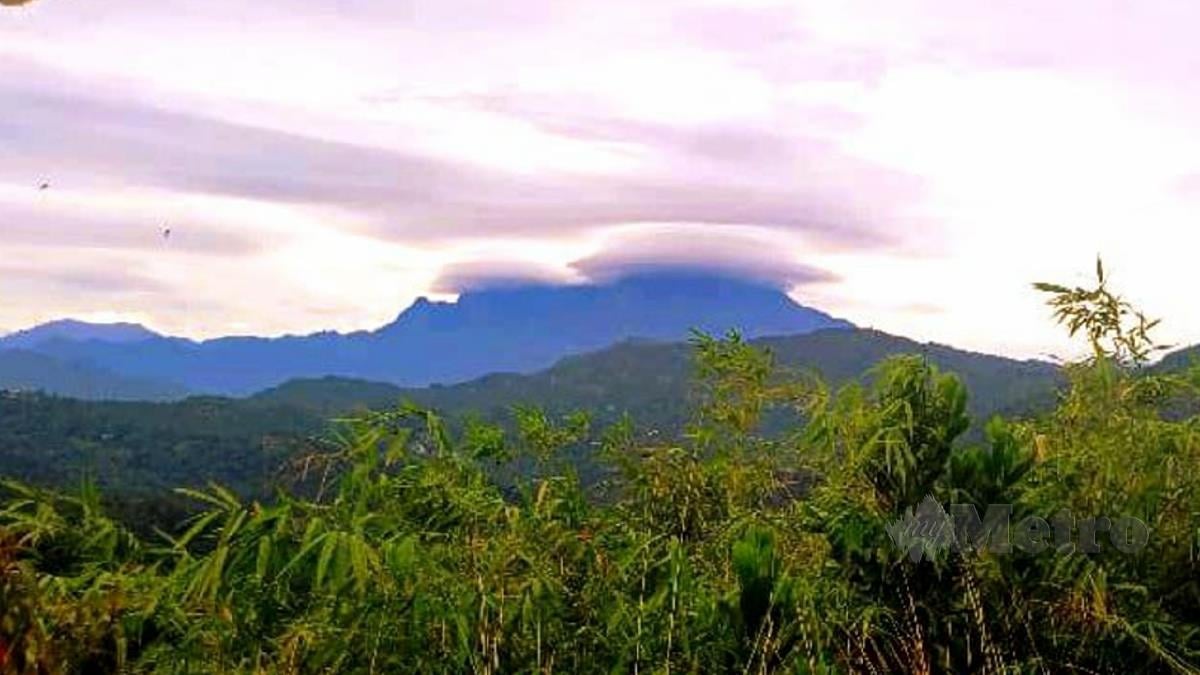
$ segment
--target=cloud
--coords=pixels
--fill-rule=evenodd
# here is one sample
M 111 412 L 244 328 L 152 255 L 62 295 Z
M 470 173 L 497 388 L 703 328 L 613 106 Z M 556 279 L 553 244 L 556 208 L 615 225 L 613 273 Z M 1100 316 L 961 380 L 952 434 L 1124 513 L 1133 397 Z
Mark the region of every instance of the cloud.
M 4 245 L 52 250 L 66 246 L 75 249 L 118 249 L 140 252 L 147 255 L 160 255 L 171 249 L 185 249 L 190 253 L 236 256 L 250 255 L 263 249 L 263 242 L 245 229 L 217 222 L 210 215 L 201 219 L 176 216 L 177 209 L 166 207 L 156 212 L 144 205 L 125 213 L 102 210 L 87 199 L 71 195 L 60 195 L 57 188 L 33 194 L 33 188 L 28 188 L 32 194 L 20 202 L 0 200 L 0 214 L 4 235 Z M 168 241 L 163 236 L 164 227 L 172 230 Z
M 562 271 L 540 265 L 510 261 L 480 260 L 450 264 L 444 267 L 430 288 L 433 293 L 456 294 L 472 291 L 530 285 L 561 285 L 578 281 Z
M 675 222 L 770 225 L 821 236 L 829 246 L 882 246 L 896 241 L 898 233 L 890 229 L 891 215 L 921 201 L 926 185 L 917 177 L 851 156 L 829 141 L 809 132 L 803 118 L 772 126 L 762 121 L 748 120 L 707 123 L 667 123 L 621 116 L 606 110 L 602 101 L 583 96 L 550 94 L 513 89 L 497 89 L 437 98 L 437 103 L 451 109 L 472 111 L 527 123 L 550 136 L 619 149 L 640 160 L 640 168 L 634 173 L 590 175 L 553 175 L 521 179 L 517 185 L 498 184 L 499 192 L 466 192 L 459 197 L 481 224 L 537 229 L 605 226 L 635 222 Z M 834 115 L 825 107 L 805 111 L 829 122 Z M 851 114 L 839 111 L 833 123 L 840 126 L 848 122 Z
M 877 48 L 829 41 L 810 27 L 811 19 L 802 2 L 776 5 L 700 5 L 677 9 L 672 23 L 678 35 L 687 43 L 707 52 L 722 53 L 736 63 L 778 84 L 793 84 L 803 82 L 836 82 L 875 86 L 881 81 L 891 64 L 887 53 Z
M 747 125 L 731 124 L 678 127 L 610 117 L 574 116 L 566 105 L 560 113 L 537 117 L 524 101 L 505 103 L 501 112 L 539 124 L 545 133 L 573 140 L 623 146 L 645 159 L 636 171 L 584 173 L 553 171 L 530 175 L 422 153 L 356 145 L 222 121 L 191 113 L 174 112 L 89 91 L 67 92 L 63 86 L 18 82 L 11 71 L 0 70 L 0 95 L 8 101 L 0 126 L 0 179 L 29 182 L 48 175 L 55 182 L 113 189 L 133 185 L 269 201 L 332 206 L 360 212 L 378 236 L 408 241 L 482 236 L 502 232 L 511 236 L 549 235 L 632 222 L 689 222 L 763 224 L 808 231 L 829 240 L 858 246 L 888 241 L 885 212 L 919 193 L 920 185 L 914 178 L 849 157 L 827 142 Z M 870 209 L 851 193 L 870 190 Z
M 814 284 L 835 282 L 839 279 L 833 273 L 802 262 L 804 251 L 794 249 L 797 244 L 783 233 L 762 228 L 740 227 L 709 228 L 684 224 L 673 224 L 628 228 L 609 239 L 601 250 L 586 258 L 572 263 L 571 267 L 591 282 L 602 283 L 640 274 L 677 271 L 691 271 L 731 276 L 764 282 L 787 289 Z
M 429 160 L 230 123 L 191 114 L 172 112 L 139 104 L 114 101 L 94 96 L 35 91 L 0 82 L 0 94 L 8 102 L 0 128 L 0 171 L 10 180 L 48 175 L 55 184 L 70 185 L 75 181 L 118 187 L 132 185 L 260 199 L 365 206 L 420 199 L 434 192 L 438 181 L 445 181 L 452 167 Z
M 1191 198 L 1200 197 L 1200 173 L 1196 173 L 1185 176 L 1177 181 L 1175 188 L 1179 194 L 1187 198 Z
M 682 8 L 675 11 L 672 23 L 678 33 L 691 44 L 707 49 L 743 53 L 760 51 L 765 48 L 780 44 L 801 41 L 808 37 L 801 24 L 802 18 L 796 7 L 788 5 L 737 6 L 708 4 Z
M 53 268 L 49 268 L 33 259 L 21 260 L 8 259 L 0 263 L 0 288 L 15 294 L 9 301 L 17 300 L 19 295 L 42 292 L 57 295 L 105 295 L 158 294 L 167 292 L 169 286 L 160 279 L 131 265 L 115 265 L 111 256 L 96 260 L 77 260 L 75 265 Z
M 443 267 L 431 290 L 438 293 L 457 294 L 471 290 L 530 285 L 603 284 L 629 277 L 651 274 L 676 273 L 715 275 L 756 281 L 789 290 L 799 287 L 838 282 L 838 275 L 805 261 L 806 251 L 801 239 L 787 232 L 764 227 L 675 223 L 657 223 L 619 226 L 600 232 L 591 252 L 561 267 L 497 256 L 454 263 Z

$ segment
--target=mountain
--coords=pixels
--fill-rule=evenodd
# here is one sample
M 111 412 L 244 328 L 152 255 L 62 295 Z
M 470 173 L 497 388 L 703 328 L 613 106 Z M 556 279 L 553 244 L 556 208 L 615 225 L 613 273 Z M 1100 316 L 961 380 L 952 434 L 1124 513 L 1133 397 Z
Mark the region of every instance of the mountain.
M 804 333 L 827 328 L 851 328 L 849 323 L 796 303 L 780 289 L 758 282 L 694 273 L 650 273 L 602 284 L 565 286 L 531 285 L 466 291 L 454 302 L 432 302 L 422 297 L 389 324 L 377 330 L 343 334 L 329 332 L 277 338 L 231 337 L 202 342 L 160 337 L 136 342 L 62 339 L 42 341 L 33 348 L 64 361 L 87 363 L 132 377 L 178 382 L 192 391 L 242 396 L 296 378 L 332 375 L 416 386 L 439 382 L 460 382 L 492 372 L 532 372 L 548 367 L 564 356 L 592 351 L 634 337 L 662 340 L 684 340 L 693 328 L 718 333 L 737 328 L 748 336 Z
M 453 414 L 470 411 L 501 419 L 514 404 L 536 405 L 558 414 L 581 409 L 591 411 L 600 422 L 612 422 L 628 412 L 636 421 L 668 431 L 678 431 L 686 420 L 692 376 L 691 348 L 686 344 L 631 340 L 591 353 L 566 357 L 547 370 L 531 374 L 493 374 L 460 384 L 406 389 L 382 383 L 332 377 L 292 381 L 252 396 L 250 402 L 297 407 L 328 417 L 354 410 L 386 407 L 405 399 Z M 831 383 L 840 384 L 862 376 L 885 357 L 900 354 L 923 354 L 942 369 L 960 374 L 971 393 L 969 407 L 975 417 L 984 418 L 997 413 L 1024 413 L 1051 405 L 1060 379 L 1057 367 L 1041 361 L 1020 361 L 932 344 L 925 344 L 873 330 L 827 329 L 807 334 L 761 338 L 751 342 L 770 351 L 782 369 L 816 372 Z
M 0 349 L 0 390 L 15 391 L 38 391 L 80 399 L 133 400 L 169 400 L 181 398 L 188 393 L 183 387 L 158 381 L 124 376 L 87 364 L 66 362 L 41 353 L 20 349 Z
M 126 323 L 110 323 L 104 324 L 84 322 L 70 319 L 64 319 L 41 324 L 32 328 L 17 332 L 0 338 L 0 349 L 31 349 L 49 341 L 64 340 L 79 342 L 97 341 L 110 343 L 125 344 L 134 343 L 161 337 L 160 335 L 138 324 Z
M 1200 344 L 1176 350 L 1166 354 L 1152 368 L 1158 372 L 1179 372 L 1200 365 Z

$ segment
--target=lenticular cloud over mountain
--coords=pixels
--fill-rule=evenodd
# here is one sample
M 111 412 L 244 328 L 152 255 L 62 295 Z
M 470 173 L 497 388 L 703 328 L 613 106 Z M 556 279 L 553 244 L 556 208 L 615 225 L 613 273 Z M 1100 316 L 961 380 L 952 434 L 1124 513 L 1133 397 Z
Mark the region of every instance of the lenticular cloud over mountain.
M 838 281 L 833 273 L 803 263 L 800 258 L 803 254 L 802 243 L 770 229 L 760 227 L 663 224 L 655 226 L 633 227 L 617 232 L 607 240 L 601 250 L 570 265 L 573 270 L 594 283 L 618 280 L 626 277 L 663 272 L 692 272 L 752 280 L 785 289 Z
M 593 252 L 559 267 L 531 262 L 473 260 L 446 266 L 431 287 L 435 293 L 456 294 L 466 291 L 530 285 L 552 285 L 609 284 L 629 277 L 663 275 L 717 276 L 753 282 L 787 290 L 839 281 L 834 273 L 803 263 L 803 242 L 771 229 L 753 226 L 697 224 L 661 224 L 620 227 L 605 233 Z

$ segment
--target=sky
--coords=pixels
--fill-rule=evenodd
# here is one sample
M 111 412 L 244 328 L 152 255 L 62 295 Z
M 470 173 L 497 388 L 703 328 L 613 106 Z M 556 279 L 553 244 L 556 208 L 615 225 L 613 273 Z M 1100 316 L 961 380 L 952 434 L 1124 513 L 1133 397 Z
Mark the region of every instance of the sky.
M 1014 356 L 1065 355 L 1071 350 L 1031 283 L 1087 283 L 1099 254 L 1118 288 L 1163 323 L 1159 339 L 1180 344 L 1200 341 L 1192 278 L 1200 237 L 1200 2 L 1159 0 L 861 1 L 688 0 L 158 0 L 37 0 L 25 6 L 0 8 L 0 332 L 60 317 L 138 321 L 166 333 L 196 337 L 372 328 L 387 322 L 419 295 L 446 299 L 496 277 L 579 283 L 650 265 L 702 265 L 784 284 L 797 301 L 887 332 Z

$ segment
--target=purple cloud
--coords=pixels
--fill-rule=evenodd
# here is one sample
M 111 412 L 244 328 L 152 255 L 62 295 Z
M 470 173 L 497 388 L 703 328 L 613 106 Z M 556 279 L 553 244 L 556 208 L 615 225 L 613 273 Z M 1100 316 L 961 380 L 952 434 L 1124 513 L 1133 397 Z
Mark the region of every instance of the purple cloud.
M 634 230 L 616 238 L 603 250 L 587 258 L 575 262 L 570 266 L 592 282 L 605 282 L 640 274 L 665 271 L 698 271 L 759 281 L 785 288 L 838 281 L 837 275 L 802 262 L 803 250 L 786 250 L 787 242 L 775 233 L 760 231 L 747 231 L 743 228 L 723 228 L 717 232 L 691 226 L 656 226 Z
M 564 284 L 572 280 L 564 277 L 562 272 L 535 265 L 508 261 L 486 261 L 482 260 L 455 264 L 444 267 L 430 290 L 436 293 L 459 294 L 467 291 L 510 287 L 534 284 Z
M 44 266 L 31 263 L 23 264 L 10 263 L 0 264 L 0 286 L 11 288 L 19 286 L 26 289 L 39 290 L 51 289 L 76 295 L 89 294 L 105 295 L 120 294 L 167 293 L 168 287 L 162 281 L 144 273 L 124 267 L 100 268 L 76 268 L 48 269 Z
M 229 226 L 214 225 L 201 215 L 184 220 L 161 216 L 157 217 L 119 216 L 108 213 L 85 213 L 81 207 L 64 213 L 54 202 L 59 188 L 54 187 L 38 196 L 40 201 L 0 206 L 5 244 L 36 247 L 53 247 L 67 243 L 74 249 L 99 249 L 140 251 L 149 255 L 160 254 L 168 247 L 185 248 L 188 252 L 224 255 L 245 255 L 263 250 L 263 242 L 252 233 Z M 163 238 L 163 228 L 171 228 L 170 241 Z
M 1186 197 L 1200 197 L 1200 173 L 1196 173 L 1184 177 L 1178 181 L 1176 187 L 1178 192 Z
M 673 25 L 679 36 L 687 43 L 708 52 L 724 53 L 739 65 L 754 71 L 775 83 L 792 83 L 808 81 L 827 81 L 850 82 L 876 86 L 889 68 L 888 57 L 879 49 L 829 44 L 805 27 L 806 19 L 804 12 L 797 4 L 758 6 L 730 6 L 714 5 L 685 7 L 676 11 Z
M 914 178 L 849 157 L 826 142 L 753 126 L 721 125 L 681 128 L 613 118 L 571 117 L 566 113 L 537 118 L 521 102 L 506 109 L 511 115 L 526 115 L 550 132 L 567 138 L 626 144 L 655 159 L 655 167 L 637 173 L 580 175 L 558 172 L 526 176 L 417 153 L 358 146 L 243 125 L 121 101 L 90 92 L 69 93 L 61 87 L 22 84 L 9 72 L 0 71 L 0 94 L 8 102 L 0 128 L 0 178 L 19 183 L 53 175 L 54 180 L 100 186 L 136 185 L 264 200 L 332 205 L 361 211 L 375 222 L 374 234 L 407 241 L 504 233 L 509 236 L 549 235 L 632 222 L 671 222 L 757 224 L 808 232 L 833 244 L 878 245 L 891 239 L 882 215 L 916 197 L 921 185 Z M 869 188 L 871 209 L 861 208 L 857 192 Z

